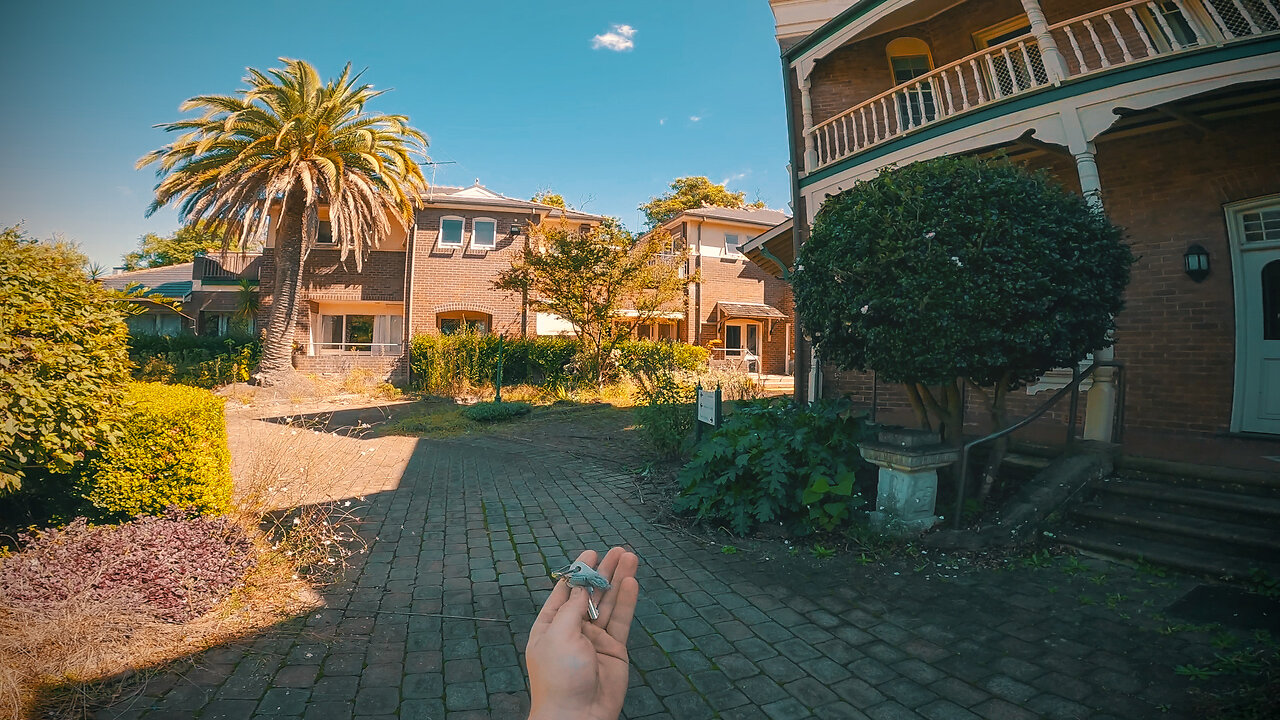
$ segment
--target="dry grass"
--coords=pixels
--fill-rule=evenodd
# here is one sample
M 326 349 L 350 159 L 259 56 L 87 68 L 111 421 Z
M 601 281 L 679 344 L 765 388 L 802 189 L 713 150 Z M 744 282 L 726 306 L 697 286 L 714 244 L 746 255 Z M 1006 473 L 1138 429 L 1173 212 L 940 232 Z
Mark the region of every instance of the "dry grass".
M 236 485 L 236 512 L 240 524 L 256 538 L 257 564 L 240 587 L 207 614 L 182 624 L 164 622 L 129 604 L 74 599 L 58 607 L 16 608 L 0 599 L 0 717 L 85 717 L 92 709 L 122 701 L 141 687 L 140 678 L 165 671 L 171 664 L 213 646 L 262 631 L 285 619 L 324 605 L 315 587 L 345 568 L 348 556 L 364 549 L 355 514 L 365 494 L 386 489 L 376 473 L 361 472 L 375 461 L 376 445 L 354 436 L 364 428 L 351 428 L 349 434 L 323 433 L 300 421 L 289 426 L 236 417 L 229 425 Z M 389 475 L 399 478 L 394 458 L 384 463 Z M 352 478 L 375 476 L 366 484 Z

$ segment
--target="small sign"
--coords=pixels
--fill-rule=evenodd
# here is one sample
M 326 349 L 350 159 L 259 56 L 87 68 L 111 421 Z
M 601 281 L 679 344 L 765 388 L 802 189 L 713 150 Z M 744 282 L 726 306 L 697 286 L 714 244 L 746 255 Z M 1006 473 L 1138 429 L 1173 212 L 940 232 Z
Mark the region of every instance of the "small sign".
M 717 427 L 721 424 L 721 392 L 718 388 L 714 391 L 703 390 L 700 386 L 697 391 L 697 421 Z

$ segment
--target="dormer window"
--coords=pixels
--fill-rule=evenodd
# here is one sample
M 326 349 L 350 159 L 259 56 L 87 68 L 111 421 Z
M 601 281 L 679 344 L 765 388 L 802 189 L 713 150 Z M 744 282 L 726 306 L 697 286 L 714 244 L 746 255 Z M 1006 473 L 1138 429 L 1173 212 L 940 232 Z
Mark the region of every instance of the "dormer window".
M 497 221 L 489 218 L 476 218 L 473 222 L 473 230 L 471 240 L 471 248 L 478 250 L 492 250 L 496 248 L 496 235 Z
M 439 234 L 437 244 L 441 247 L 461 247 L 463 242 L 463 232 L 465 224 L 464 218 L 453 216 L 446 216 L 441 219 Z

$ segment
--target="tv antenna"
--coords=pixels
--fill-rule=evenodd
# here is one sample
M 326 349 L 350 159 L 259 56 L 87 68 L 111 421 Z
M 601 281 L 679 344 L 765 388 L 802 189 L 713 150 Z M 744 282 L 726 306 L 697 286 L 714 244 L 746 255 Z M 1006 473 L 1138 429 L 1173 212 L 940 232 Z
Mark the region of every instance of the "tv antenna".
M 430 202 L 433 198 L 435 184 L 436 170 L 437 166 L 447 164 L 456 164 L 456 161 L 435 161 L 427 160 L 418 164 L 422 165 L 430 165 L 432 170 L 431 181 L 429 185 L 428 201 Z

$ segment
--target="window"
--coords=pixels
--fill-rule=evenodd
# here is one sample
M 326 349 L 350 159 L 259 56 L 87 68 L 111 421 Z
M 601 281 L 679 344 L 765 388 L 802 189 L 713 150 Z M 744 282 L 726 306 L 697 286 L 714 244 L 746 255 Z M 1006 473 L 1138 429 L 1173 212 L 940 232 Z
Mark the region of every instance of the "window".
M 439 235 L 437 245 L 443 247 L 460 247 L 462 244 L 464 226 L 465 222 L 463 218 L 447 216 L 441 219 Z
M 1030 35 L 1030 25 L 1025 17 L 1019 16 L 985 29 L 974 34 L 975 46 L 980 50 L 997 47 L 1011 41 L 1025 36 L 1026 58 L 1016 46 L 1010 49 L 1007 60 L 1003 52 L 988 57 L 989 63 L 980 58 L 978 62 L 983 69 L 990 99 L 998 99 L 1048 82 L 1039 47 Z M 1011 75 L 1010 66 L 1014 69 Z
M 894 87 L 902 86 L 921 76 L 928 74 L 933 68 L 931 56 L 928 46 L 925 42 L 916 38 L 904 37 L 895 39 L 886 46 Z M 937 112 L 932 83 L 926 82 L 895 94 L 899 126 L 901 130 L 909 129 L 936 118 Z
M 471 247 L 475 249 L 490 250 L 496 248 L 496 220 L 485 218 L 476 218 L 473 222 L 473 231 L 471 241 Z
M 474 311 L 450 311 L 437 314 L 437 324 L 442 334 L 449 335 L 465 332 L 470 332 L 481 334 L 488 333 L 491 325 L 491 314 Z
M 726 233 L 725 236 L 725 251 L 727 255 L 734 256 L 740 256 L 741 254 L 739 249 L 740 243 L 739 235 Z
M 331 222 L 327 220 L 320 220 L 318 225 L 316 245 L 329 245 L 336 244 L 333 235 Z
M 346 351 L 365 352 L 377 355 L 398 355 L 401 351 L 401 337 L 403 329 L 403 317 L 399 315 L 319 315 L 319 329 L 315 336 L 317 348 L 322 351 Z
M 1242 213 L 1241 218 L 1243 223 L 1244 237 L 1245 242 L 1259 242 L 1280 240 L 1280 208 Z

